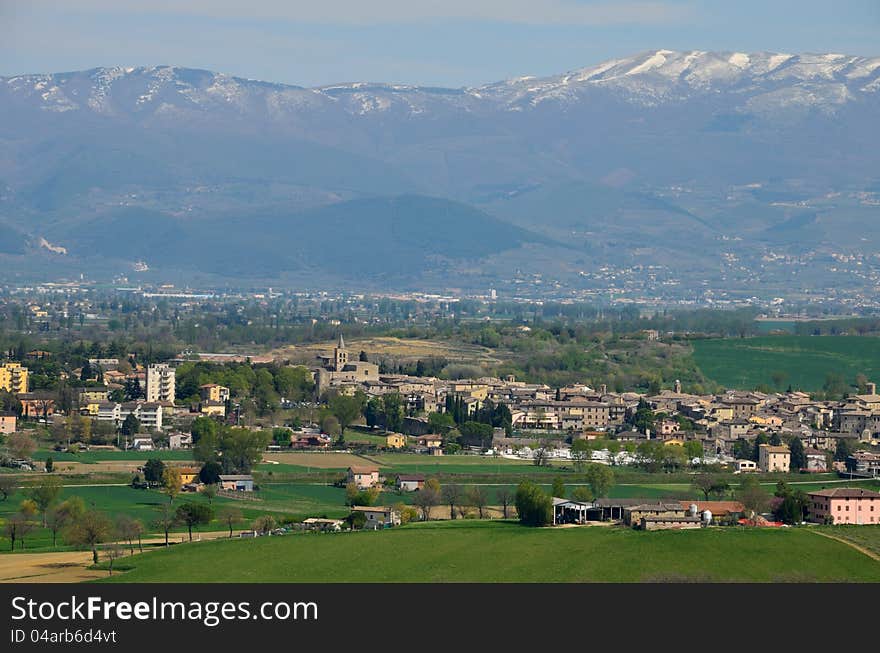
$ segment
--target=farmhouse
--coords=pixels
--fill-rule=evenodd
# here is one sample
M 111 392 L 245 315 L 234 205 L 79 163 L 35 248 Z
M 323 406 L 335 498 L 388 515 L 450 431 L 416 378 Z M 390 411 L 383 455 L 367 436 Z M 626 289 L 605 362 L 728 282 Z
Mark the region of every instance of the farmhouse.
M 675 517 L 687 517 L 687 510 L 678 502 L 655 502 L 653 503 L 645 503 L 629 507 L 624 510 L 624 525 L 632 527 L 640 527 L 642 523 L 642 518 L 649 518 L 660 517 L 664 518 Z
M 823 523 L 869 525 L 880 523 L 880 493 L 860 488 L 834 488 L 808 493 L 809 503 L 809 521 L 816 523 Z
M 403 491 L 413 491 L 420 490 L 424 487 L 425 479 L 424 475 L 407 475 L 399 474 L 396 479 L 396 485 L 398 490 Z
M 378 467 L 354 466 L 348 468 L 347 483 L 354 483 L 359 490 L 368 489 L 379 484 L 379 471 Z
M 252 475 L 220 475 L 220 485 L 222 490 L 233 491 L 244 491 L 249 492 L 254 490 L 254 483 Z
M 353 506 L 351 511 L 363 513 L 366 519 L 364 529 L 379 529 L 398 525 L 401 523 L 400 514 L 392 508 L 388 507 L 377 507 Z
M 643 516 L 637 526 L 639 529 L 649 531 L 654 530 L 689 529 L 700 528 L 702 524 L 701 518 L 697 516 Z

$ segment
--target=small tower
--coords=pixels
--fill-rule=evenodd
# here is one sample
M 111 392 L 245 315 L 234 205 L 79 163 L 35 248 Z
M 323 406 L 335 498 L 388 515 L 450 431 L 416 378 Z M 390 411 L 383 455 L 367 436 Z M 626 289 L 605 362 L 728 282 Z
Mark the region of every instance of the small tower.
M 682 386 L 680 380 L 676 379 L 674 383 L 674 392 L 678 394 L 682 393 Z
M 348 360 L 348 352 L 347 352 L 342 334 L 340 334 L 338 343 L 334 350 L 335 371 L 342 371 Z

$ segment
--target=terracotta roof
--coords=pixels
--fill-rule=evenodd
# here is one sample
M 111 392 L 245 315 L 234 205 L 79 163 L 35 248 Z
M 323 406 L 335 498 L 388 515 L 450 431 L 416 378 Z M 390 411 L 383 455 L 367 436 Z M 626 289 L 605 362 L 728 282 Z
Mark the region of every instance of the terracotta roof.
M 693 504 L 697 506 L 699 513 L 708 510 L 715 516 L 725 515 L 731 513 L 742 513 L 745 509 L 742 503 L 735 501 L 681 501 L 682 507 L 687 510 Z
M 820 496 L 830 498 L 880 498 L 880 493 L 869 490 L 858 488 L 832 488 L 808 493 L 809 496 Z
M 378 467 L 358 466 L 352 466 L 348 469 L 354 474 L 367 474 L 378 473 L 379 470 Z

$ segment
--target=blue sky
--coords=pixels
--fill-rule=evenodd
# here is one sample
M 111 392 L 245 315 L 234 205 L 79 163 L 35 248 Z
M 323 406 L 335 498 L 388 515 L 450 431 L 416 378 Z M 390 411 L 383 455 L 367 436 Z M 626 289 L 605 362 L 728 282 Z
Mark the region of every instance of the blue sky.
M 99 66 L 167 64 L 210 69 L 252 78 L 310 86 L 349 81 L 380 81 L 449 86 L 474 85 L 522 75 L 547 75 L 594 64 L 607 59 L 660 48 L 677 49 L 803 52 L 833 52 L 880 56 L 880 0 L 670 0 L 621 2 L 581 0 L 192 0 L 0 0 L 0 75 L 77 70 Z

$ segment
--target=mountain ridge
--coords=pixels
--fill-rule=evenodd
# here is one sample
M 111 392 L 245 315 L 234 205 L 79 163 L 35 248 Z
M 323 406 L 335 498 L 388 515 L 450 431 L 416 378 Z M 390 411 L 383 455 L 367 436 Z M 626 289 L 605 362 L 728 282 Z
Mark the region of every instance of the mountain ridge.
M 555 275 L 574 285 L 591 283 L 612 267 L 664 269 L 669 287 L 721 287 L 735 274 L 751 279 L 758 269 L 803 257 L 871 257 L 880 246 L 880 220 L 873 219 L 880 205 L 880 58 L 829 53 L 806 54 L 652 50 L 549 76 L 523 76 L 479 86 L 454 88 L 363 82 L 304 87 L 173 66 L 121 67 L 0 78 L 0 225 L 5 225 L 6 252 L 47 256 L 45 249 L 15 244 L 18 234 L 30 244 L 45 240 L 67 250 L 56 259 L 125 262 L 135 257 L 159 265 L 198 269 L 177 246 L 155 254 L 167 239 L 144 236 L 135 250 L 119 241 L 155 227 L 172 239 L 182 224 L 189 244 L 200 240 L 190 226 L 221 229 L 258 215 L 265 239 L 248 237 L 250 258 L 240 256 L 221 239 L 209 240 L 244 266 L 256 260 L 267 279 L 287 266 L 316 280 L 328 275 L 361 284 L 365 274 L 416 280 L 424 271 L 408 250 L 402 265 L 395 264 L 389 242 L 411 249 L 432 245 L 409 228 L 435 233 L 464 232 L 445 243 L 437 270 L 489 284 L 493 278 L 520 284 L 531 275 Z M 361 248 L 383 253 L 367 266 L 339 268 L 330 257 L 290 254 L 298 245 L 290 224 L 311 211 L 326 223 L 329 243 L 355 238 Z M 499 232 L 497 247 L 477 250 L 467 241 L 466 215 Z M 358 210 L 370 215 L 384 235 L 358 229 Z M 440 199 L 451 205 L 398 200 L 410 196 Z M 114 238 L 95 233 L 104 224 Z

